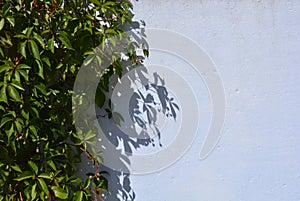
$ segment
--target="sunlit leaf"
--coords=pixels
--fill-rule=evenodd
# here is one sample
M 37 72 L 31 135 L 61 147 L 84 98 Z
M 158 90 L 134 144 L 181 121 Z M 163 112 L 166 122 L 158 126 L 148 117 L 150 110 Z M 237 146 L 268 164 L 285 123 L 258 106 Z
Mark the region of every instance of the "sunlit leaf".
M 16 88 L 11 85 L 10 84 L 7 88 L 7 91 L 8 95 L 16 101 L 18 102 L 22 102 L 21 101 L 20 95 L 19 92 L 15 89 Z
M 40 54 L 37 44 L 36 45 L 35 41 L 31 40 L 29 42 L 31 51 L 35 59 L 40 60 Z

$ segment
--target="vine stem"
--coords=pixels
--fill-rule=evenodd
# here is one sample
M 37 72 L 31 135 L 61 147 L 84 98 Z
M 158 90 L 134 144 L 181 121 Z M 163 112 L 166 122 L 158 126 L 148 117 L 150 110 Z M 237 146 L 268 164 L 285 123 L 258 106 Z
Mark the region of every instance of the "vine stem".
M 20 201 L 24 201 L 23 200 L 22 192 L 19 192 L 20 200 Z

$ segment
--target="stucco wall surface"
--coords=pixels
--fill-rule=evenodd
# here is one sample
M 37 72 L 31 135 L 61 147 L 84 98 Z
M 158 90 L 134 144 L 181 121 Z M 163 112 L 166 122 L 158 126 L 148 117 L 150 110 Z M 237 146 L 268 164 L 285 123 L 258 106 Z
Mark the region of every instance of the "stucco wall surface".
M 199 153 L 204 137 L 198 134 L 192 145 L 182 158 L 168 168 L 151 174 L 131 175 L 131 185 L 135 192 L 136 201 L 175 201 L 179 200 L 190 201 L 300 201 L 300 122 L 300 59 L 300 1 L 296 0 L 201 0 L 141 0 L 134 3 L 135 18 L 144 20 L 147 28 L 160 28 L 177 32 L 195 41 L 210 57 L 215 64 L 223 81 L 226 99 L 226 116 L 221 138 L 215 150 L 204 160 L 199 160 Z

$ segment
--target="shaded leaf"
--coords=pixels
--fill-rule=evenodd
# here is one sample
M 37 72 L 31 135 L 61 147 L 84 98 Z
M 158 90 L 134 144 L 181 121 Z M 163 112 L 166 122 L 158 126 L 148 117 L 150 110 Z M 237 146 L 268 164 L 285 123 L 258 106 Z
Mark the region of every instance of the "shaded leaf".
M 48 49 L 54 54 L 54 38 L 52 35 L 52 38 L 48 40 L 47 45 Z
M 62 32 L 61 32 L 58 38 L 59 38 L 59 39 L 66 48 L 70 50 L 74 50 L 68 37 Z

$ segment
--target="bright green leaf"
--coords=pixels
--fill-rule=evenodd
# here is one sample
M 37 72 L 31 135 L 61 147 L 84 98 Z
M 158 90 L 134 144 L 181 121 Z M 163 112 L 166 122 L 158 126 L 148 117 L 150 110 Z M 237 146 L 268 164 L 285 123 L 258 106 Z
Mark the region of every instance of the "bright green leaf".
M 15 23 L 15 19 L 11 16 L 7 16 L 6 18 L 13 27 L 14 27 Z
M 19 47 L 20 52 L 22 55 L 23 56 L 26 58 L 26 49 L 27 41 L 24 41 L 20 43 L 20 49 Z
M 34 34 L 33 38 L 42 46 L 43 49 L 45 46 L 43 38 L 39 35 L 35 33 Z
M 16 165 L 11 166 L 11 168 L 18 172 L 22 172 L 22 171 L 19 166 L 18 164 L 14 164 Z
M 49 181 L 52 177 L 47 173 L 41 173 L 41 174 L 37 176 L 40 178 L 49 179 Z
M 18 89 L 23 90 L 25 90 L 20 83 L 15 80 L 13 80 L 11 84 L 13 86 Z
M 68 192 L 65 190 L 61 188 L 56 186 L 52 186 L 51 189 L 53 190 L 54 194 L 57 198 L 63 199 L 67 199 L 68 197 Z
M 45 182 L 42 178 L 37 178 L 40 186 L 44 193 L 46 193 L 47 196 L 49 194 L 49 190 Z
M 2 30 L 2 28 L 3 28 L 5 23 L 5 19 L 3 17 L 0 21 L 0 30 Z
M 83 191 L 77 191 L 75 194 L 73 199 L 75 200 L 73 201 L 82 201 L 83 199 Z
M 20 64 L 15 68 L 18 69 L 30 69 L 31 67 L 25 64 Z
M 25 180 L 31 178 L 35 177 L 34 176 L 34 174 L 30 171 L 25 171 L 23 172 L 16 178 L 13 180 L 20 181 Z

